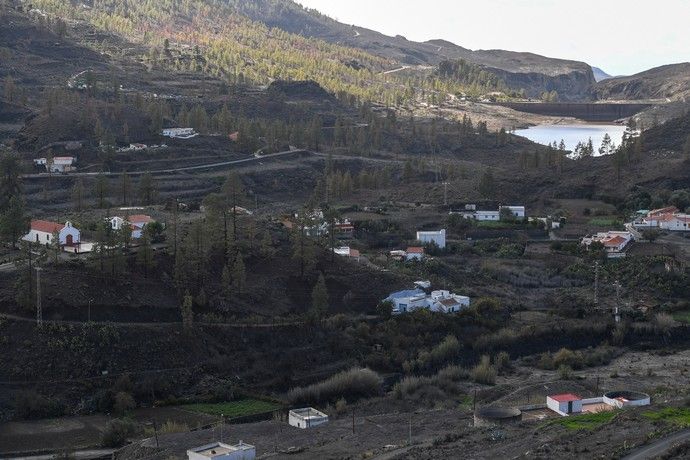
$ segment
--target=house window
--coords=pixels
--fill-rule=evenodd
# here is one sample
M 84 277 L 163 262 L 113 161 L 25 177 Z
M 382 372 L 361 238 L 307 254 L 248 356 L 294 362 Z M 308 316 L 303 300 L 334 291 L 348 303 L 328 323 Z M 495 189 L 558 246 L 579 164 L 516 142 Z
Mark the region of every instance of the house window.
M 50 235 L 46 235 L 46 240 L 49 241 L 50 241 Z
M 39 235 L 37 234 L 36 233 L 35 237 L 37 244 L 39 241 Z

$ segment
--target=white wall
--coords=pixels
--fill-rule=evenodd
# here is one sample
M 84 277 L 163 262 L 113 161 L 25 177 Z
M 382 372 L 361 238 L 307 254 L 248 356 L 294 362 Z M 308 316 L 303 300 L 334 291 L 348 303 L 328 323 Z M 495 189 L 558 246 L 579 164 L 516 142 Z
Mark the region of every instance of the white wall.
M 433 242 L 440 248 L 442 249 L 446 247 L 446 233 L 445 228 L 441 230 L 436 232 L 417 232 L 417 240 L 425 244 Z
M 305 418 L 300 416 L 296 414 L 292 411 L 289 411 L 289 425 L 297 427 L 303 429 L 315 427 L 324 424 L 328 422 L 328 416 L 326 415 L 318 417 L 316 416 L 312 416 Z
M 52 243 L 52 234 L 31 229 L 30 232 L 23 237 L 22 240 L 34 243 L 42 244 L 44 245 Z M 38 240 L 37 238 L 38 235 Z

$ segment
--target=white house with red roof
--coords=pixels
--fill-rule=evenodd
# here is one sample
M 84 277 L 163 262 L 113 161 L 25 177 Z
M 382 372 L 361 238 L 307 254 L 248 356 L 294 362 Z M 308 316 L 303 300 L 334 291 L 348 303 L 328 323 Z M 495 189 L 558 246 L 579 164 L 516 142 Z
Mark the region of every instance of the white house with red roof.
M 108 218 L 109 223 L 112 230 L 121 230 L 126 225 L 130 225 L 132 233 L 132 238 L 137 239 L 142 238 L 145 227 L 150 223 L 155 221 L 151 216 L 140 214 L 127 216 L 128 217 L 115 216 Z
M 672 231 L 679 231 L 681 232 L 690 231 L 690 214 L 682 213 L 675 207 L 671 206 L 650 211 L 643 217 L 634 221 L 633 226 L 640 229 L 651 228 L 657 228 L 661 230 Z
M 405 252 L 405 257 L 406 261 L 416 260 L 420 260 L 420 261 L 424 258 L 425 252 L 423 247 L 408 247 L 406 251 Z
M 81 235 L 79 230 L 73 226 L 71 222 L 67 221 L 64 225 L 54 222 L 43 220 L 31 220 L 30 231 L 21 239 L 25 241 L 46 245 L 54 244 L 55 235 L 57 235 L 60 246 L 78 246 L 81 241 Z
M 555 395 L 547 396 L 547 407 L 552 410 L 562 415 L 578 414 L 582 412 L 583 404 L 583 399 L 578 395 L 571 393 L 564 393 Z
M 598 242 L 602 244 L 609 257 L 619 257 L 624 254 L 625 249 L 634 239 L 632 233 L 625 231 L 609 231 L 607 232 L 601 232 L 594 235 L 583 238 L 581 243 L 588 248 L 590 247 L 592 243 Z

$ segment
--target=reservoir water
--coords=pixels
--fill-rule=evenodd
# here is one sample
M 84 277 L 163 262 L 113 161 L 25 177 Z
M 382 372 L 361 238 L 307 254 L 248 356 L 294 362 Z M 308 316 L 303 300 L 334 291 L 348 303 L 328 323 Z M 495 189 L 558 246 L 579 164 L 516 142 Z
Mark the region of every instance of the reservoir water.
M 598 155 L 598 150 L 606 133 L 608 133 L 612 141 L 616 146 L 620 145 L 625 131 L 625 125 L 609 124 L 560 124 L 556 125 L 546 124 L 516 130 L 515 134 L 522 136 L 534 142 L 546 145 L 555 142 L 558 144 L 563 140 L 567 150 L 573 151 L 578 142 L 586 143 L 591 137 L 596 155 Z

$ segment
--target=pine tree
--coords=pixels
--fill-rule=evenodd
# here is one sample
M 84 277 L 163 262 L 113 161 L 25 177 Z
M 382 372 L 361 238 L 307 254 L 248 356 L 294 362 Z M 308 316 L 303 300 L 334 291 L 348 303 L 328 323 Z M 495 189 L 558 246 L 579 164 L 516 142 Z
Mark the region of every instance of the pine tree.
M 153 203 L 156 198 L 157 192 L 154 180 L 151 174 L 147 172 L 140 178 L 139 185 L 139 199 L 142 205 L 149 205 Z
M 23 200 L 20 196 L 12 196 L 4 209 L 0 211 L 0 240 L 5 243 L 11 244 L 12 248 L 16 248 L 16 245 L 20 237 L 24 235 L 28 230 L 29 224 L 29 220 L 25 213 L 25 208 Z
M 145 231 L 138 250 L 137 257 L 137 263 L 140 268 L 144 270 L 144 277 L 147 278 L 155 263 L 153 254 L 153 250 L 151 245 L 151 241 L 147 233 Z
M 231 291 L 232 281 L 230 270 L 227 265 L 224 265 L 221 277 L 222 290 L 224 295 L 229 296 Z
M 495 196 L 495 182 L 492 170 L 489 167 L 484 173 L 480 180 L 478 188 L 480 195 L 485 198 L 491 198 Z
M 238 253 L 235 262 L 233 266 L 232 277 L 232 290 L 238 294 L 242 294 L 244 292 L 246 285 L 246 271 L 242 255 Z
M 84 197 L 84 187 L 82 179 L 78 179 L 75 183 L 72 190 L 72 196 L 73 206 L 76 212 L 82 211 L 84 207 L 83 205 Z
M 186 291 L 181 304 L 181 313 L 182 323 L 185 330 L 191 329 L 194 320 L 193 305 L 193 298 L 188 291 Z
M 102 174 L 99 174 L 96 179 L 94 186 L 94 195 L 97 201 L 97 208 L 102 209 L 106 207 L 106 200 L 108 196 L 108 182 L 106 176 Z
M 318 280 L 312 291 L 312 313 L 314 317 L 319 319 L 323 318 L 327 311 L 329 306 L 328 292 L 323 273 L 320 273 Z
M 122 199 L 122 205 L 127 206 L 130 200 L 131 190 L 131 181 L 129 176 L 126 171 L 122 173 L 120 184 L 120 191 Z

